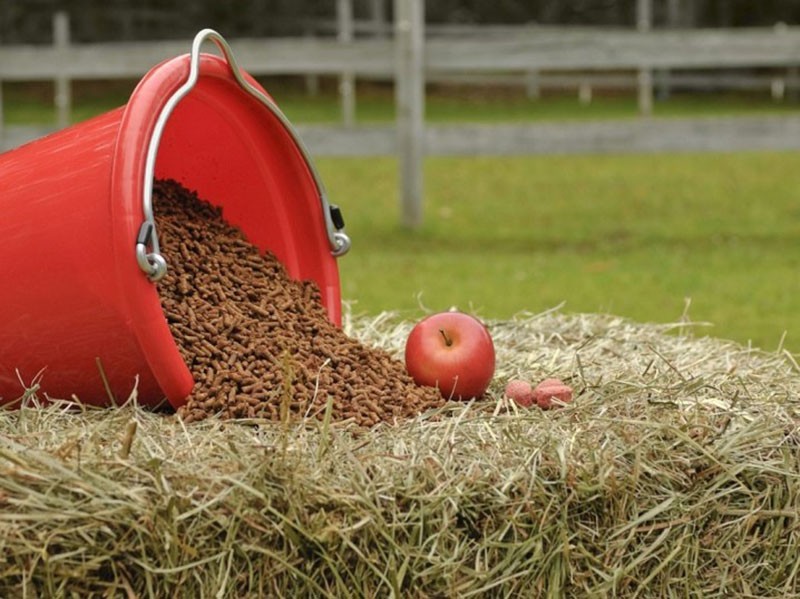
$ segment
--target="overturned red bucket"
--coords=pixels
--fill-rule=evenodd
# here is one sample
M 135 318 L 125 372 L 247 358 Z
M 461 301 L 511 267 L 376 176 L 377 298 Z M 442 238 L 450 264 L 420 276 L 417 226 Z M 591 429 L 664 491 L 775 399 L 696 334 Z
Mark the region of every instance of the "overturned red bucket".
M 160 256 L 151 198 L 153 177 L 173 179 L 223 208 L 226 220 L 241 228 L 252 243 L 275 254 L 293 278 L 314 280 L 319 286 L 329 318 L 338 325 L 342 316 L 337 258 L 351 245 L 336 207 L 329 204 L 322 182 L 303 144 L 284 115 L 257 82 L 239 68 L 227 43 L 216 31 L 204 30 L 195 37 L 191 53 L 160 63 L 142 78 L 125 106 L 0 155 L 0 239 L 4 240 L 0 263 L 0 315 L 0 405 L 16 401 L 33 383 L 48 397 L 77 397 L 86 404 L 107 405 L 113 397 L 125 400 L 136 387 L 140 404 L 155 406 L 166 398 L 175 409 L 183 404 L 195 383 L 174 342 L 160 304 L 155 282 L 167 271 L 169 256 Z M 223 56 L 199 52 L 206 39 L 215 43 Z

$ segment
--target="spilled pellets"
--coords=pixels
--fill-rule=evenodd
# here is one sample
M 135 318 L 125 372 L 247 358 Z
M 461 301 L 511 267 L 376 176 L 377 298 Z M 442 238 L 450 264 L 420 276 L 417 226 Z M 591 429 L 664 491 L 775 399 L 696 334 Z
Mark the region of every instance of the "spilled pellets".
M 351 338 L 329 321 L 316 284 L 291 280 L 278 260 L 251 245 L 240 231 L 223 220 L 221 211 L 174 181 L 161 180 L 154 183 L 153 195 L 161 249 L 169 264 L 167 275 L 158 283 L 160 299 L 175 341 L 196 382 L 192 392 L 179 414 L 189 423 L 217 414 L 224 418 L 264 418 L 277 421 L 305 417 L 322 418 L 330 400 L 332 421 L 352 420 L 358 425 L 368 427 L 383 422 L 401 421 L 444 403 L 436 389 L 417 386 L 407 374 L 402 363 L 380 349 L 369 347 Z

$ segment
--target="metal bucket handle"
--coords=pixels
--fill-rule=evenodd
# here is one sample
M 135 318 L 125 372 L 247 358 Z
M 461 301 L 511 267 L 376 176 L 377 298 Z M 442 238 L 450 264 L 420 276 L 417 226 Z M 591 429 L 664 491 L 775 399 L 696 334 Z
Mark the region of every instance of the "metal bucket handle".
M 351 242 L 347 234 L 343 230 L 343 223 L 337 207 L 331 205 L 328 201 L 324 185 L 307 149 L 287 118 L 273 101 L 253 86 L 244 78 L 230 47 L 226 40 L 218 33 L 211 29 L 202 29 L 195 37 L 192 44 L 189 75 L 185 83 L 169 98 L 158 116 L 148 147 L 144 176 L 143 206 L 144 220 L 140 228 L 136 243 L 136 258 L 141 269 L 153 281 L 159 281 L 167 272 L 167 264 L 160 251 L 153 211 L 152 191 L 156 157 L 160 141 L 168 119 L 178 103 L 195 85 L 199 76 L 200 47 L 206 39 L 213 41 L 222 53 L 230 68 L 235 79 L 242 89 L 260 101 L 278 119 L 294 141 L 307 165 L 317 188 L 332 255 L 341 256 L 349 250 Z

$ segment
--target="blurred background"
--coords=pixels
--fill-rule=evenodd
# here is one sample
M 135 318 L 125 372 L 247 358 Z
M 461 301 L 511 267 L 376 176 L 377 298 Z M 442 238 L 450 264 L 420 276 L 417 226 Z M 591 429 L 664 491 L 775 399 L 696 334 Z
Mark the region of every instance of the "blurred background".
M 5 150 L 123 104 L 140 78 L 158 61 L 188 51 L 194 33 L 210 26 L 228 38 L 243 67 L 257 77 L 300 131 L 317 162 L 333 201 L 342 207 L 354 249 L 340 260 L 343 296 L 357 312 L 399 311 L 406 318 L 453 306 L 490 318 L 507 318 L 524 311 L 606 312 L 641 321 L 706 323 L 695 332 L 751 343 L 768 350 L 800 349 L 800 223 L 799 2 L 791 0 L 243 0 L 228 2 L 0 0 L 0 140 Z
M 275 36 L 302 35 L 311 32 L 330 32 L 337 13 L 337 0 L 193 0 L 38 0 L 1 0 L 2 20 L 0 36 L 5 43 L 46 43 L 50 41 L 50 20 L 53 13 L 62 10 L 70 12 L 73 39 L 81 42 L 174 39 L 190 36 L 200 28 L 212 26 L 232 36 Z M 537 23 L 545 25 L 580 25 L 618 27 L 633 27 L 637 17 L 637 0 L 429 0 L 424 8 L 428 24 L 510 24 Z M 795 0 L 652 0 L 653 19 L 659 25 L 689 27 L 735 27 L 772 26 L 779 22 L 794 23 L 800 16 L 800 4 Z M 392 19 L 393 0 L 352 0 L 353 11 L 358 19 L 379 18 Z

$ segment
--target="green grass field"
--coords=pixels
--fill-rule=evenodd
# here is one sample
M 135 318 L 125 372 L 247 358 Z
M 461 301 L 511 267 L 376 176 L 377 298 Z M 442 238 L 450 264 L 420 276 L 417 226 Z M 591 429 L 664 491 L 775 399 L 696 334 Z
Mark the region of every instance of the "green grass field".
M 490 122 L 603 119 L 608 118 L 636 118 L 638 114 L 636 97 L 630 95 L 598 95 L 587 105 L 581 104 L 574 93 L 555 93 L 546 95 L 542 100 L 530 100 L 519 91 L 505 90 L 495 95 L 458 89 L 438 93 L 434 91 L 428 94 L 426 101 L 426 118 L 432 122 L 445 123 L 470 122 Z M 753 114 L 779 114 L 798 109 L 795 103 L 773 101 L 765 95 L 722 94 L 718 95 L 676 95 L 667 102 L 656 102 L 653 113 L 660 117 Z M 293 122 L 334 123 L 341 119 L 339 104 L 324 96 L 313 97 L 293 90 L 276 89 L 273 95 Z M 390 122 L 395 116 L 391 91 L 368 89 L 357 97 L 357 120 L 362 123 Z
M 775 349 L 787 330 L 786 347 L 800 351 L 800 155 L 786 151 L 730 154 L 619 156 L 429 158 L 426 163 L 425 226 L 415 233 L 398 226 L 397 173 L 394 159 L 319 159 L 319 165 L 333 200 L 342 206 L 353 242 L 352 252 L 340 261 L 343 295 L 359 313 L 398 309 L 413 319 L 426 310 L 459 306 L 489 318 L 504 318 L 521 311 L 541 311 L 563 303 L 568 312 L 608 312 L 642 321 L 666 322 L 680 318 L 690 298 L 689 317 L 714 324 L 697 332 Z M 533 101 L 509 93 L 496 96 L 444 93 L 430 96 L 426 115 L 434 122 L 612 118 L 635 118 L 635 101 L 629 97 L 604 97 L 582 107 L 572 95 Z M 676 97 L 655 107 L 658 116 L 708 115 L 795 111 L 798 105 L 754 96 Z M 336 98 L 326 94 L 312 99 L 292 88 L 270 90 L 293 122 L 333 122 L 339 117 Z M 46 90 L 5 86 L 5 122 L 52 122 L 51 98 Z M 109 89 L 86 88 L 76 95 L 76 121 L 124 103 L 132 85 L 121 83 Z M 391 93 L 369 89 L 358 99 L 358 121 L 379 122 L 392 119 Z
M 432 88 L 426 100 L 426 118 L 433 122 L 496 122 L 597 119 L 604 118 L 635 118 L 637 114 L 636 98 L 631 94 L 598 94 L 589 105 L 582 105 L 574 93 L 547 93 L 542 100 L 530 100 L 519 90 L 503 88 L 489 92 L 463 87 L 437 87 Z M 798 105 L 790 101 L 773 101 L 766 93 L 736 94 L 700 94 L 698 95 L 674 94 L 669 101 L 655 103 L 654 114 L 661 117 L 750 114 L 778 114 L 795 111 Z M 310 96 L 294 81 L 264 80 L 263 85 L 294 123 L 335 123 L 341 120 L 340 105 L 327 84 L 320 95 Z M 46 124 L 55 122 L 52 86 L 44 83 L 4 83 L 3 87 L 4 119 L 7 124 Z M 102 83 L 78 82 L 73 85 L 73 121 L 78 121 L 124 104 L 137 82 L 133 81 L 116 81 Z M 391 122 L 394 117 L 393 93 L 390 87 L 375 85 L 364 85 L 359 88 L 357 99 L 357 121 L 364 124 Z
M 399 228 L 395 162 L 390 159 L 324 159 L 319 163 L 333 199 L 343 206 L 354 245 L 351 253 L 340 260 L 344 298 L 355 300 L 356 311 L 404 310 L 412 318 L 426 309 L 443 309 L 453 305 L 490 317 L 506 318 L 520 311 L 542 311 L 564 302 L 566 311 L 614 313 L 642 321 L 668 322 L 680 318 L 687 298 L 691 298 L 690 318 L 715 325 L 698 332 L 753 343 L 767 349 L 776 348 L 785 330 L 789 349 L 800 347 L 800 282 L 796 273 L 800 263 L 800 155 L 787 152 L 689 155 L 459 158 L 429 158 L 426 164 L 426 223 L 418 233 Z

